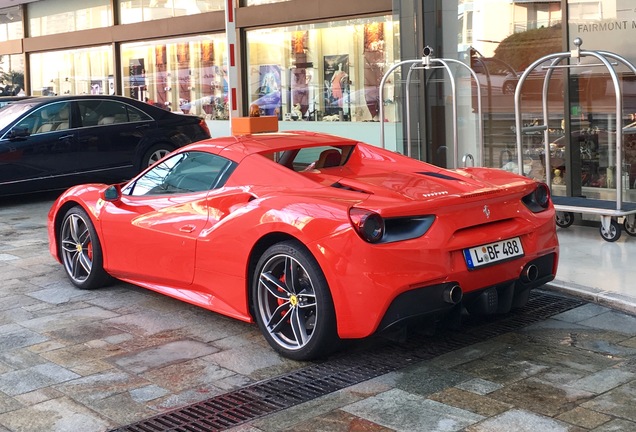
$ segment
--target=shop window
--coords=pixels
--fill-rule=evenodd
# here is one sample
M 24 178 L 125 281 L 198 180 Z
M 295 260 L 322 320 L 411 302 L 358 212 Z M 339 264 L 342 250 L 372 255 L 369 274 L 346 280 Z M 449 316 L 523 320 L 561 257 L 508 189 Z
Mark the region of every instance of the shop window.
M 74 2 L 66 2 L 55 0 L 43 0 L 27 4 L 29 36 L 33 37 L 49 35 L 111 26 L 113 24 L 110 0 L 83 0 L 79 6 Z
M 229 119 L 228 102 L 228 90 L 225 35 L 208 35 L 184 38 L 145 42 L 122 44 L 121 51 L 122 76 L 124 87 L 124 95 L 173 111 L 204 116 L 209 119 L 224 120 Z
M 25 84 L 24 79 L 24 56 L 21 54 L 17 55 L 4 55 L 0 56 L 0 96 L 17 96 L 24 95 L 24 88 Z
M 379 86 L 388 64 L 393 62 L 392 22 L 390 17 L 375 17 L 322 24 L 247 31 L 247 73 L 249 100 L 253 110 L 257 107 L 261 115 L 274 115 L 286 121 L 379 121 L 380 104 L 385 103 L 385 120 L 394 121 L 394 98 L 392 85 L 387 85 L 383 96 L 379 95 Z
M 4 41 L 21 39 L 24 35 L 22 20 L 23 15 L 21 6 L 16 6 L 14 7 L 0 9 L 0 41 Z
M 83 49 L 79 49 L 30 54 L 30 64 L 31 94 L 37 96 L 62 95 L 97 94 L 115 94 L 113 69 L 112 50 L 110 46 L 100 46 Z
M 120 1 L 120 23 L 125 24 L 149 21 L 174 17 L 194 15 L 202 13 L 224 10 L 225 4 L 225 0 L 167 0 L 163 1 L 147 0 L 129 0 L 125 1 Z
M 242 6 L 251 6 L 267 4 L 289 1 L 290 0 L 243 0 L 243 2 Z

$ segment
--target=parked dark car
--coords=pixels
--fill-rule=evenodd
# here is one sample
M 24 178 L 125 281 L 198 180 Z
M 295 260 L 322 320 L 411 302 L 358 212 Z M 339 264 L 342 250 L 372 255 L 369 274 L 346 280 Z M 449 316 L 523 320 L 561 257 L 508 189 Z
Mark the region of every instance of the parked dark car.
M 30 96 L 0 96 L 0 108 L 11 103 L 18 101 L 28 99 L 33 97 Z
M 90 182 L 116 183 L 130 178 L 171 151 L 190 143 L 209 138 L 210 134 L 205 121 L 200 117 L 173 113 L 127 97 L 85 95 L 78 96 L 40 97 L 16 101 L 0 109 L 0 195 L 7 195 L 65 188 L 75 184 Z

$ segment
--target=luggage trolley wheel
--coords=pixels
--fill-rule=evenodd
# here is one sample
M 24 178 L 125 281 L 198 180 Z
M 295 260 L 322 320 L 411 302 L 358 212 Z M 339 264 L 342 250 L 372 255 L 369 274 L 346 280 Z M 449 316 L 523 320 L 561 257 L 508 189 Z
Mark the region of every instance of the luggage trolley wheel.
M 631 236 L 636 236 L 636 217 L 633 213 L 629 215 L 625 216 L 623 223 L 623 227 L 627 234 Z
M 621 234 L 621 227 L 619 223 L 614 219 L 608 216 L 601 216 L 601 220 L 600 233 L 603 239 L 609 242 L 615 242 L 620 238 Z
M 564 212 L 558 211 L 557 210 L 555 220 L 556 218 L 556 225 L 561 228 L 566 228 L 570 226 L 571 226 L 574 221 L 574 213 L 570 212 Z

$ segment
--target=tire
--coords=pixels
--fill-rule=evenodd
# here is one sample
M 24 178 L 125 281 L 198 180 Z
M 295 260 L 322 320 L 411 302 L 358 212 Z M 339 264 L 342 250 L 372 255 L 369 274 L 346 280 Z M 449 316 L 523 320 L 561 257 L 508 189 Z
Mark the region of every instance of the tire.
M 275 351 L 288 358 L 296 360 L 311 360 L 326 356 L 334 350 L 338 341 L 333 301 L 325 277 L 314 257 L 300 244 L 294 241 L 286 241 L 274 245 L 267 249 L 259 260 L 253 278 L 251 296 L 254 315 L 259 327 L 265 338 Z
M 610 224 L 610 228 L 606 231 L 601 223 L 600 229 L 600 233 L 603 239 L 609 242 L 615 242 L 620 238 L 621 234 L 621 228 L 619 224 L 615 219 L 611 219 Z
M 160 143 L 152 146 L 145 152 L 142 158 L 140 168 L 142 170 L 152 165 L 173 151 L 174 147 L 166 143 Z
M 629 222 L 630 217 L 626 216 L 623 222 L 623 227 L 626 233 L 631 236 L 636 236 L 636 225 Z
M 70 281 L 78 288 L 88 290 L 98 288 L 106 284 L 110 278 L 103 268 L 103 259 L 100 241 L 93 225 L 87 213 L 81 207 L 77 206 L 68 210 L 63 219 L 58 235 L 58 242 L 61 260 Z
M 558 211 L 557 210 L 555 220 L 556 218 L 556 225 L 561 228 L 567 228 L 573 224 L 574 220 L 574 214 L 570 212 L 562 212 Z

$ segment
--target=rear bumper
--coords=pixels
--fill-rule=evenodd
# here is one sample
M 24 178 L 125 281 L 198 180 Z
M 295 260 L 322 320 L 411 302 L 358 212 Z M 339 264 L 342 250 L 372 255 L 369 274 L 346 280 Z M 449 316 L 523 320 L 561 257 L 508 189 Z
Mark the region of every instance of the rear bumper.
M 519 278 L 465 293 L 458 297 L 456 289 L 462 289 L 458 282 L 454 281 L 414 289 L 400 294 L 391 302 L 378 327 L 377 331 L 383 331 L 399 323 L 418 317 L 429 317 L 434 319 L 439 316 L 443 316 L 456 306 L 466 308 L 469 312 L 477 314 L 506 313 L 513 308 L 524 305 L 527 301 L 530 290 L 540 286 L 554 279 L 553 271 L 557 257 L 556 253 L 551 253 L 528 262 L 521 273 Z M 455 290 L 453 295 L 449 296 L 450 290 Z

